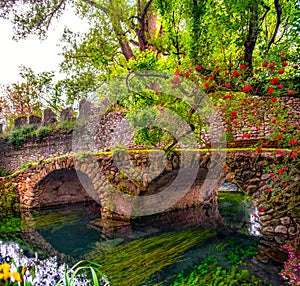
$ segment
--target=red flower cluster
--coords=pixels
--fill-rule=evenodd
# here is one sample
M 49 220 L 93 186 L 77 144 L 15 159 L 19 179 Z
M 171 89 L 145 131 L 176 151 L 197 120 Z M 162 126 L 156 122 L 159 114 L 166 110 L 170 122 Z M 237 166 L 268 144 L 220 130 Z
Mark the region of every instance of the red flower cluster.
M 293 138 L 292 140 L 287 143 L 290 145 L 295 145 L 297 142 L 297 138 Z
M 272 94 L 274 92 L 274 88 L 270 87 L 269 87 L 267 91 L 269 93 L 267 94 Z M 275 99 L 275 101 L 276 101 L 276 100 Z M 273 100 L 273 102 L 274 102 L 274 101 Z
M 273 77 L 275 78 L 271 79 L 270 83 L 273 85 L 277 85 L 275 84 L 279 83 L 279 79 L 277 77 Z
M 233 111 L 231 113 L 231 118 L 232 120 L 236 118 L 237 116 L 237 112 Z
M 243 134 L 243 138 L 248 138 L 248 140 L 251 136 L 251 134 L 247 133 L 245 134 Z
M 241 90 L 246 93 L 253 90 L 252 86 L 246 86 Z
M 223 96 L 223 99 L 231 99 L 234 97 L 232 96 L 234 95 L 231 94 Z
M 238 78 L 240 75 L 235 69 L 232 74 L 232 76 Z

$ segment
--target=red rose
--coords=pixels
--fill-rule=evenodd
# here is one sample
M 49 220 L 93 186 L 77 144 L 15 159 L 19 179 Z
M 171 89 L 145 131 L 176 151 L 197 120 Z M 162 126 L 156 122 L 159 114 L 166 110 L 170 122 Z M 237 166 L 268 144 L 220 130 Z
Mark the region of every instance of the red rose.
M 293 95 L 294 93 L 294 91 L 293 90 L 289 90 L 288 93 L 288 95 Z
M 225 87 L 226 85 L 226 89 L 227 87 L 228 89 L 232 86 L 231 85 L 230 83 L 226 83 Z
M 255 150 L 259 153 L 262 152 L 262 148 L 260 147 L 259 147 Z
M 189 77 L 190 75 L 189 71 L 188 73 L 187 71 L 184 75 L 186 76 L 184 77 Z
M 280 134 L 277 136 L 278 141 L 279 140 L 281 140 L 283 136 Z
M 235 119 L 237 116 L 237 112 L 233 111 L 231 113 L 231 119 Z
M 238 77 L 241 75 L 235 70 L 234 70 L 232 74 L 232 76 L 237 78 Z
M 244 134 L 243 133 L 243 138 L 250 138 L 252 136 L 248 133 Z
M 279 81 L 280 80 L 276 77 L 272 78 L 274 79 L 271 79 L 270 83 L 273 85 L 276 85 Z
M 270 87 L 269 87 L 267 91 L 269 93 L 267 94 L 272 94 L 274 92 L 274 88 Z M 270 100 L 274 102 L 272 99 Z M 276 100 L 275 99 L 275 101 L 276 101 Z
M 281 89 L 285 86 L 283 84 L 279 84 L 278 87 L 280 89 Z
M 284 73 L 284 69 L 280 69 L 279 71 L 278 69 L 278 74 L 283 74 Z
M 282 65 L 284 67 L 288 66 L 288 63 L 287 62 L 283 62 Z
M 213 81 L 214 80 L 214 76 L 210 76 L 210 80 Z
M 209 82 L 208 84 L 207 81 L 205 84 L 205 88 L 208 89 L 210 88 Z
M 283 50 L 281 53 L 280 51 L 280 56 L 284 56 L 285 54 L 285 52 Z
M 246 86 L 241 90 L 246 93 L 253 90 L 252 86 Z
M 262 63 L 262 67 L 267 67 L 268 65 L 268 61 L 267 63 L 266 61 Z
M 197 71 L 201 71 L 202 70 L 202 66 L 198 65 L 196 68 Z
M 247 69 L 247 66 L 245 64 L 241 64 L 240 67 L 240 69 Z
M 270 63 L 268 67 L 269 68 L 273 68 L 275 65 L 275 63 Z

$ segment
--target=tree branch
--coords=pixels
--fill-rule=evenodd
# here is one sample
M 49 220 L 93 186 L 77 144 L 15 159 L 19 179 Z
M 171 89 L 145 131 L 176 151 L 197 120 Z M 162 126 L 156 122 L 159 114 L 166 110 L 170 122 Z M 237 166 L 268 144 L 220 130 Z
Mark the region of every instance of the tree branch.
M 65 6 L 65 1 L 67 0 L 61 0 L 59 4 L 55 7 L 53 11 L 52 11 L 48 14 L 43 17 L 40 21 L 38 25 L 39 26 L 41 26 L 48 17 L 50 18 L 46 21 L 46 29 L 48 30 L 49 27 L 54 16 L 62 7 L 64 5 L 63 9 Z
M 272 44 L 274 44 L 275 40 L 276 37 L 281 23 L 281 19 L 282 11 L 281 7 L 279 3 L 279 0 L 274 0 L 274 4 L 276 11 L 276 25 L 272 36 L 268 44 L 268 46 L 267 50 L 268 52 Z

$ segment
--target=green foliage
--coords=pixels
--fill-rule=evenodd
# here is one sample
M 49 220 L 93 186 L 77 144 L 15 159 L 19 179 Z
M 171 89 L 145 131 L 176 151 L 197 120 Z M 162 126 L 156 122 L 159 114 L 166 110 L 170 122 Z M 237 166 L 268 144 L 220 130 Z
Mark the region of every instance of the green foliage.
M 75 121 L 70 119 L 65 121 L 59 125 L 58 124 L 57 130 L 59 130 L 59 131 L 64 133 L 65 132 L 69 132 L 73 130 L 75 126 L 76 122 Z
M 9 136 L 9 141 L 13 146 L 17 148 L 21 146 L 25 141 L 27 137 L 30 137 L 34 135 L 35 133 L 36 127 L 32 126 L 27 126 L 22 128 L 14 130 L 13 130 Z
M 39 128 L 36 131 L 36 137 L 40 140 L 41 140 L 51 133 L 52 131 L 52 130 L 51 126 L 43 126 Z
M 7 215 L 14 213 L 18 206 L 18 200 L 16 192 L 16 187 L 10 182 L 1 181 L 0 184 L 0 219 L 1 219 Z
M 219 266 L 217 260 L 211 257 L 208 257 L 202 261 L 202 263 L 195 267 L 192 272 L 187 275 L 181 272 L 176 275 L 175 280 L 172 284 L 174 286 L 191 286 L 195 285 L 204 286 L 215 286 L 219 285 L 230 286 L 250 285 L 252 286 L 256 285 L 259 286 L 268 284 L 256 277 L 250 274 L 248 270 L 240 270 L 235 266 L 228 270 L 224 269 L 223 267 Z
M 4 171 L 0 171 L 0 177 L 4 177 L 9 175 L 12 173 L 8 170 L 2 170 Z
M 34 164 L 31 162 L 25 162 L 21 165 L 21 169 L 25 169 L 29 168 Z
M 87 285 L 100 286 L 98 285 L 108 286 L 109 282 L 106 276 L 100 271 L 101 265 L 98 264 L 93 262 L 85 261 L 79 261 L 79 262 L 75 264 L 72 268 L 68 270 L 64 267 L 64 278 L 59 281 L 55 286 L 74 286 L 78 285 L 76 281 L 75 280 L 78 276 L 82 276 L 83 274 L 87 275 L 91 277 L 91 284 L 88 283 Z M 101 280 L 101 285 L 100 283 Z
M 249 243 L 249 241 L 242 241 L 235 239 L 230 239 L 228 243 L 229 243 L 228 247 L 230 248 L 226 258 L 229 263 L 233 265 L 239 264 L 238 263 L 242 260 L 252 257 L 257 254 L 257 248 L 256 246 Z

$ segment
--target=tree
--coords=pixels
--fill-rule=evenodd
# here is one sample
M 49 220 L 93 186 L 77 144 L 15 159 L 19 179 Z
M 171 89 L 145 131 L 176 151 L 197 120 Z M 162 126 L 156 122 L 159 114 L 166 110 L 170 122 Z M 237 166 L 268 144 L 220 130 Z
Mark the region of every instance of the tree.
M 23 80 L 21 83 L 15 83 L 1 87 L 0 100 L 0 116 L 5 119 L 9 120 L 21 115 L 29 115 L 34 114 L 41 115 L 41 107 L 50 107 L 55 110 L 59 110 L 61 109 L 60 105 L 64 105 L 60 97 L 57 93 L 53 82 L 54 72 L 45 72 L 34 74 L 33 70 L 21 65 L 19 73 Z
M 288 56 L 293 59 L 291 64 L 296 64 L 299 59 L 296 54 L 299 49 L 299 1 L 295 0 L 145 0 L 132 1 L 128 0 L 113 1 L 109 0 L 98 1 L 94 0 L 52 0 L 30 1 L 3 0 L 1 3 L 2 17 L 11 17 L 15 25 L 15 39 L 23 38 L 30 34 L 36 34 L 43 38 L 51 22 L 62 14 L 67 5 L 71 5 L 79 15 L 88 19 L 91 25 L 91 30 L 82 36 L 66 29 L 63 38 L 63 54 L 65 59 L 61 66 L 62 70 L 68 74 L 68 78 L 57 85 L 57 92 L 66 95 L 70 103 L 77 99 L 84 97 L 87 92 L 95 90 L 101 80 L 109 79 L 116 75 L 122 75 L 130 71 L 145 69 L 162 68 L 158 61 L 163 58 L 164 62 L 163 68 L 171 70 L 185 69 L 195 64 L 202 65 L 201 74 L 210 75 L 215 69 L 227 68 L 230 72 L 236 65 L 245 64 L 248 68 L 244 80 L 253 76 L 253 72 L 262 58 L 277 54 L 281 50 L 285 50 Z

